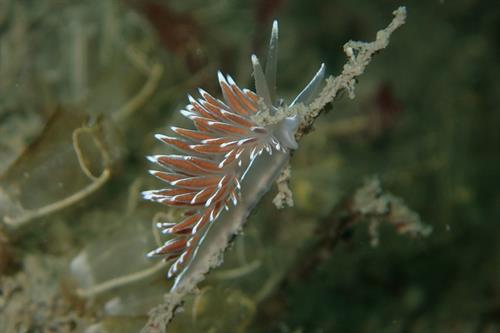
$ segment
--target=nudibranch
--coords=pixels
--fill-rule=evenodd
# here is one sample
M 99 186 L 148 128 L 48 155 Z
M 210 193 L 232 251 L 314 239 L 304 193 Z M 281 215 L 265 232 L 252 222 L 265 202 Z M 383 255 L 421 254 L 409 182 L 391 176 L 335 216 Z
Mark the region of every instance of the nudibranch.
M 325 72 L 323 63 L 313 78 L 296 98 L 288 105 L 276 97 L 277 46 L 278 39 L 278 23 L 274 21 L 272 29 L 266 66 L 264 71 L 255 55 L 251 56 L 255 86 L 255 92 L 248 89 L 241 89 L 230 76 L 217 72 L 223 99 L 216 98 L 199 88 L 199 99 L 188 95 L 189 103 L 180 113 L 193 122 L 195 129 L 171 127 L 172 136 L 157 134 L 156 138 L 177 150 L 180 154 L 148 156 L 149 160 L 161 166 L 164 170 L 151 170 L 150 173 L 167 184 L 166 188 L 143 192 L 144 198 L 167 205 L 186 209 L 182 221 L 158 223 L 157 227 L 164 233 L 171 236 L 164 244 L 149 253 L 150 257 L 160 256 L 173 261 L 168 273 L 169 277 L 176 276 L 175 288 L 194 271 L 206 273 L 213 251 L 209 251 L 213 243 L 228 241 L 231 232 L 237 232 L 261 197 L 268 189 L 288 162 L 290 151 L 299 147 L 294 137 L 301 118 L 298 114 L 284 116 L 270 124 L 262 124 L 257 121 L 259 114 L 266 112 L 272 116 L 299 103 L 307 105 L 316 95 L 322 84 Z

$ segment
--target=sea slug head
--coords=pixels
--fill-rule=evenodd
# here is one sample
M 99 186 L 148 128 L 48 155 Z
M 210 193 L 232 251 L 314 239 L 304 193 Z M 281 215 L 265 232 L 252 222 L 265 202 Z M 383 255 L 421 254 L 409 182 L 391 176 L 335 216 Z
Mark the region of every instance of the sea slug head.
M 258 58 L 254 55 L 251 57 L 255 82 L 256 93 L 260 97 L 263 104 L 268 109 L 270 116 L 276 116 L 279 120 L 280 116 L 278 113 L 280 109 L 280 100 L 276 95 L 276 83 L 278 40 L 278 23 L 274 20 L 271 35 L 265 70 L 262 68 Z M 297 114 L 280 119 L 274 126 L 272 131 L 274 135 L 285 148 L 292 149 L 297 149 L 298 145 L 295 139 L 295 134 L 302 118 Z M 308 105 L 316 98 L 323 85 L 325 73 L 325 65 L 321 64 L 320 68 L 311 80 L 300 93 L 296 96 L 288 107 L 290 108 L 298 104 Z
M 297 115 L 292 115 L 294 116 L 287 117 L 278 123 L 274 131 L 274 134 L 279 141 L 284 146 L 289 149 L 293 149 L 294 150 L 298 148 L 298 144 L 295 139 L 295 134 L 299 125 L 300 121 L 300 117 Z

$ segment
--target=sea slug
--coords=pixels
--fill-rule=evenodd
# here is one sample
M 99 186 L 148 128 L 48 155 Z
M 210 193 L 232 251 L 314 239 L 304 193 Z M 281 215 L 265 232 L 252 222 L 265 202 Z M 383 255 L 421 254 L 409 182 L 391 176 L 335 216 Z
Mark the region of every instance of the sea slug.
M 308 104 L 316 95 L 323 81 L 325 70 L 324 64 L 302 92 L 288 105 L 276 96 L 276 88 L 278 26 L 275 20 L 272 29 L 265 72 L 255 54 L 251 57 L 256 90 L 240 89 L 231 77 L 218 72 L 218 79 L 223 99 L 218 99 L 199 88 L 199 98 L 189 97 L 189 104 L 179 112 L 193 122 L 195 129 L 171 127 L 172 135 L 157 134 L 156 138 L 177 150 L 180 154 L 148 156 L 149 160 L 161 166 L 165 170 L 153 170 L 149 172 L 167 184 L 166 188 L 142 192 L 145 199 L 171 206 L 185 208 L 184 217 L 181 221 L 170 221 L 157 224 L 163 233 L 172 237 L 162 245 L 150 252 L 148 256 L 159 256 L 173 261 L 167 276 L 177 276 L 173 291 L 188 279 L 192 270 L 198 272 L 190 278 L 199 280 L 199 273 L 207 273 L 213 253 L 209 249 L 212 243 L 227 241 L 228 230 L 237 232 L 261 197 L 269 188 L 289 160 L 290 151 L 298 147 L 294 137 L 301 119 L 299 114 L 289 114 L 279 117 L 279 112 L 299 103 Z M 277 121 L 261 125 L 256 119 L 263 113 L 276 117 Z

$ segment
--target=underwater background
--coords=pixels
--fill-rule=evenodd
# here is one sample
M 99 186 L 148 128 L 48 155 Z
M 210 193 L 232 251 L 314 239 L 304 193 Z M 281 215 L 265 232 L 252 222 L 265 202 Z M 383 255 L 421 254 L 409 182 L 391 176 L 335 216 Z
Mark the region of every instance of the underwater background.
M 195 294 L 189 296 L 168 327 L 167 332 L 274 332 L 278 333 L 375 332 L 500 332 L 500 7 L 497 1 L 452 0 L 339 0 L 171 1 L 149 0 L 0 0 L 0 332 L 55 332 L 118 333 L 139 332 L 173 282 L 165 277 L 169 266 L 145 257 L 157 240 L 151 223 L 178 215 L 176 210 L 142 200 L 139 192 L 160 186 L 146 171 L 152 167 L 144 156 L 164 152 L 166 147 L 153 138 L 155 133 L 168 133 L 168 126 L 191 126 L 178 112 L 199 86 L 218 97 L 217 69 L 232 75 L 241 87 L 253 88 L 250 54 L 265 54 L 272 20 L 280 20 L 278 91 L 287 100 L 301 90 L 323 61 L 328 75 L 339 75 L 346 60 L 342 47 L 349 40 L 372 41 L 377 31 L 389 25 L 394 9 L 406 5 L 408 22 L 392 34 L 389 46 L 378 54 L 359 78 L 354 100 L 343 94 L 334 101 L 331 109 L 316 120 L 314 129 L 303 138 L 291 161 L 293 206 L 278 210 L 273 204 L 275 187 L 263 198 L 225 254 L 223 264 L 209 273 Z M 401 228 L 409 221 L 422 228 L 417 237 Z M 353 208 L 369 195 L 363 210 Z

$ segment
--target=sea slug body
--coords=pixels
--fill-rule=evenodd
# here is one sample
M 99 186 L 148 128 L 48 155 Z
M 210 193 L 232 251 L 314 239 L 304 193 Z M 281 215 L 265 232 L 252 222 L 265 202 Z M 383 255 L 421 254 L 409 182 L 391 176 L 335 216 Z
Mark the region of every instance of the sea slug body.
M 180 154 L 148 156 L 150 161 L 161 166 L 165 170 L 151 170 L 151 174 L 168 184 L 166 188 L 142 192 L 145 199 L 185 209 L 184 218 L 180 221 L 159 223 L 157 227 L 172 238 L 149 253 L 151 257 L 160 256 L 173 261 L 167 276 L 177 276 L 173 289 L 178 288 L 190 278 L 195 280 L 208 271 L 212 244 L 226 240 L 230 235 L 239 230 L 251 211 L 288 162 L 290 150 L 298 148 L 294 136 L 301 119 L 299 115 L 287 116 L 272 124 L 264 125 L 255 122 L 255 116 L 264 111 L 274 115 L 279 111 L 275 90 L 276 82 L 278 27 L 275 20 L 272 30 L 266 67 L 264 72 L 255 54 L 252 58 L 256 91 L 240 88 L 230 76 L 217 72 L 223 99 L 218 99 L 199 88 L 199 98 L 188 96 L 189 103 L 180 113 L 193 122 L 195 129 L 172 127 L 173 136 L 157 134 L 156 138 L 177 150 Z M 323 64 L 311 81 L 288 107 L 299 103 L 308 104 L 316 95 L 323 81 L 325 69 Z

